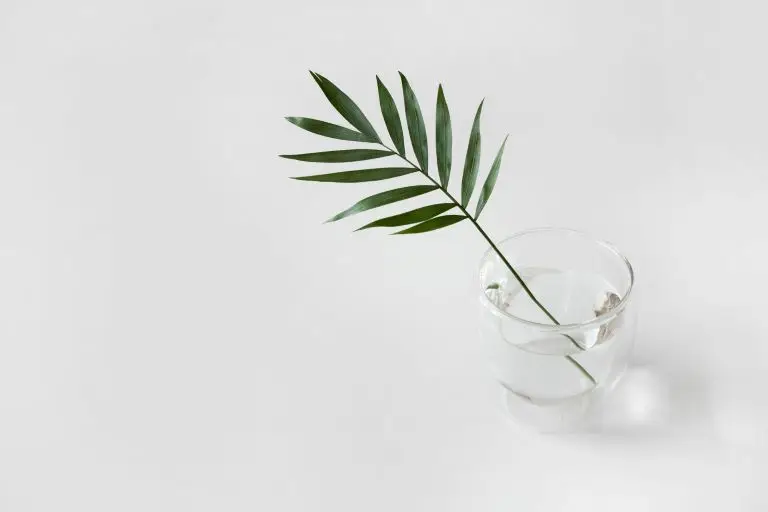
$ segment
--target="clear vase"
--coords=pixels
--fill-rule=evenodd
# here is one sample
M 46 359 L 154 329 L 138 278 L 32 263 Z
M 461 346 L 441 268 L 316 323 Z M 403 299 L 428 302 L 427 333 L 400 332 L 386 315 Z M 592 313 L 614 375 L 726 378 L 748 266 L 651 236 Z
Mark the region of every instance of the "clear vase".
M 573 230 L 546 228 L 518 233 L 499 243 L 498 248 L 526 285 L 526 289 L 495 250 L 488 250 L 480 263 L 480 289 L 482 337 L 486 345 L 495 377 L 502 388 L 507 409 L 513 418 L 538 430 L 551 432 L 572 430 L 583 420 L 596 400 L 615 385 L 626 369 L 634 341 L 636 314 L 631 299 L 634 277 L 632 266 L 613 246 Z M 534 296 L 543 308 L 530 297 Z

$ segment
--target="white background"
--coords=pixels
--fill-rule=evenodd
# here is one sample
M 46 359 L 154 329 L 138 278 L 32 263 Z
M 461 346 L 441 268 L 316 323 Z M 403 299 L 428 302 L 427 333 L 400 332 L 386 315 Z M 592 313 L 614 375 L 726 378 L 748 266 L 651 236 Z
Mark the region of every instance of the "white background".
M 67 1 L 0 1 L 0 511 L 591 511 L 768 510 L 768 306 L 765 295 L 768 273 L 768 92 L 766 6 L 759 1 L 407 1 Z M 640 324 L 633 367 L 616 396 L 616 403 L 585 433 L 556 438 L 522 431 L 507 421 L 479 349 L 476 316 L 476 267 L 485 244 L 467 223 L 428 235 L 394 239 L 380 232 L 349 233 L 371 215 L 323 226 L 321 221 L 383 185 L 326 185 L 290 181 L 287 176 L 323 171 L 323 167 L 278 159 L 276 154 L 346 147 L 301 131 L 281 119 L 288 114 L 339 121 L 306 70 L 319 70 L 355 98 L 382 133 L 374 76 L 379 73 L 400 103 L 397 70 L 408 73 L 431 127 L 437 81 L 443 81 L 454 121 L 455 161 L 460 168 L 470 122 L 478 101 L 485 96 L 483 174 L 505 133 L 511 135 L 497 189 L 484 214 L 486 228 L 496 238 L 530 227 L 555 224 L 584 230 L 617 244 L 636 265 Z

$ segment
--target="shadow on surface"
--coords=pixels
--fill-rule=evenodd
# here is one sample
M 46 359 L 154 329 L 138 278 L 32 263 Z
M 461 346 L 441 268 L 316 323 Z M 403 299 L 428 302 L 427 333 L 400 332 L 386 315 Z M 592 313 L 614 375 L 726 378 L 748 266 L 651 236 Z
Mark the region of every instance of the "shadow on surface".
M 691 372 L 686 372 L 678 368 L 673 372 L 654 365 L 635 365 L 628 368 L 625 375 L 615 388 L 604 395 L 595 403 L 589 417 L 576 434 L 623 438 L 654 438 L 674 436 L 692 424 L 698 423 L 709 415 L 710 401 L 708 384 L 704 379 Z

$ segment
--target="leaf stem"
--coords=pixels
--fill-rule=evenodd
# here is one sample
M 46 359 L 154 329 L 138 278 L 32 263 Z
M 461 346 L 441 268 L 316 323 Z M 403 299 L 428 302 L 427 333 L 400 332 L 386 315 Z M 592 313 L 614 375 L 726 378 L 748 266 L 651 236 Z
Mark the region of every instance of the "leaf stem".
M 381 146 L 391 151 L 426 177 L 431 182 L 438 187 L 472 223 L 509 270 L 529 297 L 540 310 L 556 325 L 562 325 L 536 297 L 525 282 L 521 276 L 507 259 L 489 236 L 482 228 L 476 220 L 449 191 L 427 173 L 425 172 L 406 157 L 398 153 L 383 143 L 379 142 Z M 597 381 L 579 362 L 570 355 L 564 357 L 572 364 L 591 382 L 593 386 L 597 386 Z M 569 339 L 572 344 L 580 350 L 585 350 L 582 346 L 578 344 L 574 338 L 567 334 L 561 334 Z

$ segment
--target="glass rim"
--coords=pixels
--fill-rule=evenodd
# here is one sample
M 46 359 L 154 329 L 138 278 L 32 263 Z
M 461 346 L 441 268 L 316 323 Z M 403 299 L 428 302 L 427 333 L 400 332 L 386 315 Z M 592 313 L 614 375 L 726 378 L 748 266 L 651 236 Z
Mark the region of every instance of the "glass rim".
M 590 328 L 604 324 L 612 320 L 624 310 L 628 302 L 634 287 L 635 276 L 633 267 L 628 259 L 612 244 L 575 229 L 552 227 L 542 227 L 525 230 L 515 233 L 495 244 L 499 247 L 506 242 L 534 234 L 552 232 L 575 235 L 582 237 L 609 251 L 620 259 L 626 267 L 629 277 L 629 284 L 626 292 L 616 307 L 588 321 L 578 323 L 560 324 L 546 324 L 525 319 L 503 310 L 489 300 L 481 284 L 481 300 L 484 306 L 496 314 L 542 331 L 559 333 Z M 497 254 L 493 247 L 489 247 L 484 253 L 480 261 L 480 268 L 488 260 L 489 256 Z

